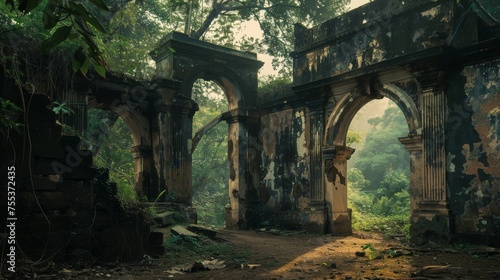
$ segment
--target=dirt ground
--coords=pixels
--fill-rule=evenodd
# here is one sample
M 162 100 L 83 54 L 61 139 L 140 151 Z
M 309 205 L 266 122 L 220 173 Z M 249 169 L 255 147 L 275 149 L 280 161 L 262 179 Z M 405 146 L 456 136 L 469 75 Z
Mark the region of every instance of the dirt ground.
M 495 249 L 482 246 L 471 246 L 466 249 L 462 248 L 443 247 L 433 243 L 428 243 L 421 247 L 410 247 L 394 238 L 386 238 L 382 233 L 368 232 L 358 232 L 351 236 L 342 237 L 301 234 L 289 236 L 277 235 L 266 232 L 222 230 L 218 235 L 230 242 L 236 251 L 248 252 L 248 263 L 242 266 L 241 262 L 227 259 L 222 254 L 214 258 L 227 261 L 227 267 L 220 270 L 198 272 L 179 275 L 168 273 L 165 268 L 154 268 L 146 274 L 134 279 L 161 279 L 165 278 L 184 279 L 373 279 L 424 279 L 429 278 L 468 279 L 500 279 L 500 252 Z M 355 252 L 361 252 L 364 244 L 371 244 L 380 256 L 370 260 L 368 256 L 357 256 Z M 430 268 L 422 273 L 421 269 L 426 266 L 437 266 L 434 270 Z M 473 255 L 468 251 L 480 252 Z M 394 257 L 390 254 L 391 247 Z
M 411 247 L 394 238 L 386 238 L 383 234 L 374 232 L 357 232 L 353 235 L 343 237 L 289 232 L 285 235 L 267 232 L 219 230 L 215 240 L 204 239 L 211 244 L 223 244 L 220 251 L 212 250 L 206 255 L 193 256 L 193 259 L 212 261 L 218 269 L 206 271 L 188 272 L 180 275 L 174 268 L 181 266 L 182 252 L 169 252 L 168 244 L 165 258 L 149 259 L 139 263 L 93 265 L 92 267 L 77 267 L 69 265 L 52 270 L 51 274 L 38 274 L 36 278 L 43 279 L 270 279 L 444 279 L 500 279 L 500 251 L 496 248 L 481 246 L 440 246 L 431 242 L 419 247 Z M 370 247 L 365 250 L 366 255 L 362 256 L 362 245 L 370 244 L 377 253 L 371 256 L 375 259 L 369 259 Z

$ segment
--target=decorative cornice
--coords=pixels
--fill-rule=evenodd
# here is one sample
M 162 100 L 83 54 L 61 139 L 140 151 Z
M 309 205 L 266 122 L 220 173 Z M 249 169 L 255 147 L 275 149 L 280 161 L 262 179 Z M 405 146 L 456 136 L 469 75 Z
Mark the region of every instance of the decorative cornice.
M 226 121 L 229 124 L 233 123 L 237 123 L 239 122 L 251 125 L 258 125 L 260 122 L 260 115 L 256 109 L 254 108 L 237 108 L 226 112 L 222 115 L 222 119 Z
M 456 49 L 448 46 L 438 46 L 436 47 L 428 48 L 420 51 L 386 60 L 377 63 L 329 77 L 302 84 L 296 85 L 291 89 L 296 93 L 302 95 L 305 93 L 326 87 L 336 83 L 346 82 L 352 79 L 357 79 L 364 76 L 378 75 L 387 71 L 392 71 L 397 68 L 409 69 L 415 73 L 419 73 L 425 70 L 434 69 L 437 71 L 438 69 L 445 70 L 456 66 L 459 59 L 458 54 Z
M 447 83 L 447 75 L 445 71 L 422 71 L 424 72 L 414 73 L 416 79 L 420 85 L 420 88 L 423 93 L 428 92 L 436 92 L 445 90 Z
M 423 148 L 422 135 L 413 135 L 411 136 L 398 138 L 398 139 L 405 147 L 409 152 L 418 151 L 422 151 Z
M 264 63 L 257 60 L 257 53 L 240 51 L 228 48 L 191 38 L 185 34 L 174 31 L 170 33 L 161 40 L 157 48 L 150 53 L 151 57 L 157 62 L 161 61 L 169 56 L 184 56 L 203 59 L 204 61 L 209 60 L 216 64 L 225 64 L 238 65 L 250 69 L 258 70 Z

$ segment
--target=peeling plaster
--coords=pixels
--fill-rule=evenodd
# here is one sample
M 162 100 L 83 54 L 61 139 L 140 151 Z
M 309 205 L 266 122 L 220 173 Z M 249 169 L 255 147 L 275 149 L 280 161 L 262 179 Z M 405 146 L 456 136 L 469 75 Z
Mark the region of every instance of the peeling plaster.
M 448 172 L 455 172 L 455 164 L 453 162 L 453 158 L 454 160 L 456 156 L 450 153 L 448 153 L 447 158 L 447 164 L 448 168 L 447 169 Z
M 423 28 L 418 28 L 420 29 L 415 30 L 413 34 L 412 40 L 414 43 L 417 42 L 418 39 L 424 35 L 425 31 Z
M 297 155 L 300 157 L 305 157 L 308 153 L 308 147 L 306 139 L 306 124 L 305 120 L 304 111 L 299 111 L 295 112 L 295 118 L 297 119 L 301 119 L 301 130 L 297 131 Z
M 430 9 L 423 12 L 421 12 L 421 16 L 426 17 L 428 17 L 433 18 L 437 16 L 439 12 L 439 8 L 441 7 L 437 6 L 435 7 L 434 7 Z
M 347 18 L 360 24 L 364 19 L 369 19 L 366 25 L 349 25 L 349 32 L 345 31 L 342 20 L 333 20 L 311 29 L 295 38 L 299 43 L 294 52 L 294 85 L 299 94 L 316 101 L 316 89 L 335 79 L 328 79 L 341 74 L 341 83 L 349 82 L 359 75 L 371 76 L 383 87 L 379 89 L 381 94 L 395 100 L 407 117 L 409 133 L 407 148 L 410 152 L 411 166 L 412 227 L 417 234 L 435 234 L 440 237 L 447 236 L 454 232 L 461 234 L 493 234 L 492 215 L 500 212 L 499 146 L 500 130 L 500 98 L 498 94 L 500 87 L 500 61 L 467 66 L 463 70 L 446 68 L 442 73 L 448 79 L 436 82 L 426 65 L 422 65 L 421 73 L 410 70 L 413 60 L 398 69 L 380 70 L 376 67 L 364 68 L 384 61 L 392 68 L 390 60 L 397 58 L 406 63 L 404 55 L 418 59 L 419 51 L 445 44 L 461 15 L 455 13 L 455 3 L 451 1 L 427 1 L 425 10 L 408 6 L 398 16 L 391 17 L 381 24 L 372 24 L 378 13 L 366 17 L 360 13 L 350 13 Z M 346 210 L 338 205 L 345 205 L 345 166 L 336 156 L 334 161 L 327 159 L 321 164 L 322 170 L 316 174 L 317 162 L 310 162 L 323 158 L 314 150 L 316 138 L 324 141 L 337 132 L 327 125 L 333 123 L 342 125 L 345 107 L 339 107 L 337 114 L 330 116 L 329 105 L 325 106 L 322 117 L 327 116 L 328 121 L 322 119 L 323 125 L 327 124 L 326 132 L 315 129 L 318 125 L 302 104 L 290 102 L 283 109 L 283 99 L 274 107 L 265 109 L 271 113 L 265 113 L 261 120 L 263 147 L 261 173 L 261 188 L 266 191 L 265 208 L 286 213 L 306 209 L 310 201 L 308 196 L 322 191 L 322 196 L 318 196 L 328 209 L 328 220 L 332 225 L 334 232 L 336 226 L 348 224 Z M 437 111 L 446 113 L 446 137 L 436 137 L 437 141 L 447 141 L 440 147 L 440 166 L 446 164 L 439 182 L 431 182 L 423 176 L 427 164 L 422 157 L 429 147 L 422 144 L 422 114 L 438 115 L 435 111 L 422 110 L 426 106 L 422 101 L 423 91 L 430 91 L 437 95 L 446 96 L 445 102 L 435 103 Z M 348 91 L 344 88 L 342 92 L 326 92 L 320 97 L 327 101 Z M 443 196 L 436 199 L 423 195 L 423 188 L 431 192 L 438 189 Z M 304 214 L 304 222 L 322 222 Z M 374 2 L 370 9 L 379 7 Z M 339 29 L 346 32 L 336 34 Z M 433 65 L 439 61 L 428 61 Z
M 274 185 L 273 183 L 275 178 L 274 174 L 275 164 L 274 162 L 270 162 L 270 163 L 267 169 L 267 173 L 263 180 L 265 180 L 270 182 L 270 186 L 273 190 L 274 189 Z

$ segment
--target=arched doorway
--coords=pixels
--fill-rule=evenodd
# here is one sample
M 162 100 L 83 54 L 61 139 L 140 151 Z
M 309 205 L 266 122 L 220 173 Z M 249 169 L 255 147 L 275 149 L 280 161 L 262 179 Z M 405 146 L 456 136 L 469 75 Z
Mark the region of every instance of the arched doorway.
M 130 148 L 134 146 L 130 130 L 126 123 L 117 115 L 108 111 L 92 108 L 87 112 L 88 120 L 88 128 L 86 138 L 92 151 L 93 159 L 93 165 L 109 170 L 109 177 L 110 181 L 116 183 L 117 189 L 117 195 L 123 205 L 128 205 L 138 203 L 135 187 L 136 176 L 135 175 L 133 154 L 130 152 Z
M 193 179 L 193 205 L 196 209 L 197 215 L 197 222 L 202 225 L 211 226 L 219 228 L 224 226 L 225 222 L 225 207 L 229 202 L 228 187 L 229 179 L 229 164 L 227 156 L 228 150 L 228 125 L 222 119 L 222 113 L 227 112 L 227 101 L 224 91 L 214 82 L 198 79 L 194 84 L 192 92 L 192 99 L 197 102 L 199 109 L 195 114 L 193 118 L 193 138 L 192 145 Z
M 263 63 L 257 60 L 254 53 L 236 51 L 212 44 L 193 39 L 184 34 L 173 32 L 163 39 L 160 46 L 151 53 L 157 65 L 157 77 L 182 81 L 181 94 L 173 99 L 181 99 L 192 100 L 192 90 L 194 82 L 200 78 L 214 82 L 222 88 L 228 101 L 228 111 L 221 116 L 221 120 L 227 121 L 228 125 L 229 194 L 230 202 L 226 210 L 226 227 L 232 228 L 236 227 L 241 228 L 249 227 L 256 223 L 258 219 L 255 209 L 258 201 L 257 188 L 259 180 L 258 140 L 259 117 L 256 111 L 257 72 Z M 189 147 L 192 143 L 192 120 L 187 117 L 183 122 L 184 130 L 178 133 L 184 135 L 179 142 L 179 149 L 183 149 L 183 158 L 187 164 L 184 168 L 182 182 L 184 183 L 183 190 L 191 191 L 191 156 Z M 178 120 L 175 124 L 180 125 Z
M 392 235 L 407 235 L 409 228 L 410 207 L 409 196 L 409 179 L 410 165 L 408 153 L 397 138 L 408 135 L 408 128 L 405 117 L 397 105 L 388 98 L 383 98 L 370 101 L 358 111 L 349 126 L 346 145 L 355 149 L 355 151 L 347 162 L 348 166 L 347 176 L 348 200 L 348 206 L 352 211 L 352 226 L 354 230 L 379 230 Z
M 228 126 L 227 141 L 227 158 L 229 162 L 228 194 L 229 202 L 226 208 L 226 228 L 244 228 L 256 222 L 252 217 L 252 209 L 258 200 L 257 194 L 259 162 L 257 141 L 259 118 L 254 108 L 249 105 L 254 105 L 255 100 L 251 98 L 251 91 L 245 87 L 246 83 L 231 69 L 222 66 L 215 69 L 211 66 L 196 69 L 186 79 L 183 85 L 183 91 L 193 94 L 193 87 L 196 80 L 201 79 L 213 82 L 221 88 L 227 101 L 227 110 L 210 123 L 207 128 L 222 121 L 226 122 Z M 194 134 L 193 143 L 198 143 L 199 139 Z
M 418 165 L 421 157 L 422 148 L 420 135 L 421 131 L 421 121 L 416 105 L 410 96 L 401 88 L 393 84 L 377 84 L 372 88 L 376 90 L 364 89 L 362 82 L 350 91 L 330 98 L 327 107 L 331 109 L 328 116 L 324 141 L 323 154 L 325 176 L 324 180 L 325 200 L 328 209 L 327 218 L 328 231 L 338 234 L 352 234 L 351 213 L 347 206 L 347 162 L 355 150 L 346 145 L 347 136 L 349 125 L 357 112 L 366 104 L 374 99 L 386 97 L 396 103 L 405 116 L 408 127 L 408 137 L 399 138 L 410 153 L 410 169 L 415 171 L 415 165 Z M 419 189 L 421 189 L 419 178 L 420 174 L 410 174 L 410 210 L 413 211 L 417 202 L 421 199 Z

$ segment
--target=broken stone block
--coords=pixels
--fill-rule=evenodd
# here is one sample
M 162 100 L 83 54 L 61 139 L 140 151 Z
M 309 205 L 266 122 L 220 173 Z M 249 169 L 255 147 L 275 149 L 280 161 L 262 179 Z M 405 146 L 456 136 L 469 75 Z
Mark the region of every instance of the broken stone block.
M 61 126 L 54 124 L 42 124 L 35 126 L 30 126 L 29 130 L 31 139 L 36 139 L 36 141 L 31 141 L 31 154 L 36 157 L 56 159 L 64 159 L 65 155 L 65 151 L 61 146 L 56 144 L 58 140 L 61 136 Z
M 181 226 L 174 226 L 170 231 L 172 234 L 182 236 L 186 236 L 191 237 L 197 239 L 199 238 L 199 235 L 190 231 L 185 228 Z
M 147 251 L 147 254 L 151 256 L 160 256 L 164 254 L 165 252 L 165 248 L 162 246 L 150 246 Z
M 161 232 L 150 232 L 148 239 L 150 245 L 156 246 L 164 244 L 163 243 L 163 233 Z
M 150 232 L 149 236 L 148 237 L 148 246 L 147 253 L 152 256 L 159 256 L 164 254 L 165 250 L 163 246 L 163 233 L 161 232 Z
M 74 217 L 67 215 L 47 215 L 46 217 L 42 216 L 31 216 L 25 219 L 19 219 L 18 228 L 19 233 L 33 234 L 42 233 L 63 231 L 67 230 L 73 226 L 73 221 Z
M 43 190 L 55 190 L 57 189 L 57 185 L 60 179 L 61 178 L 56 175 L 40 176 L 34 175 L 30 177 L 31 181 L 32 182 L 29 182 L 27 187 L 28 189 Z
M 83 180 L 89 180 L 95 178 L 98 174 L 99 173 L 99 169 L 95 168 L 91 168 L 77 167 L 79 168 L 72 169 L 71 172 L 67 172 L 63 173 L 63 177 L 64 179 Z
M 192 232 L 199 234 L 201 234 L 208 237 L 215 237 L 217 233 L 216 231 L 207 227 L 192 224 L 192 225 L 187 226 L 186 229 Z
M 153 218 L 156 224 L 157 224 L 161 226 L 165 226 L 173 224 L 174 220 L 174 216 L 175 212 L 169 211 L 164 212 L 155 214 Z
M 40 204 L 45 211 L 52 211 L 56 210 L 60 211 L 64 211 L 73 206 L 74 198 L 72 195 L 59 191 L 53 192 L 42 192 L 38 195 L 38 199 Z

